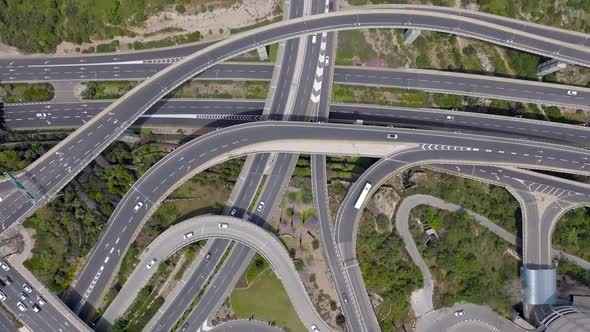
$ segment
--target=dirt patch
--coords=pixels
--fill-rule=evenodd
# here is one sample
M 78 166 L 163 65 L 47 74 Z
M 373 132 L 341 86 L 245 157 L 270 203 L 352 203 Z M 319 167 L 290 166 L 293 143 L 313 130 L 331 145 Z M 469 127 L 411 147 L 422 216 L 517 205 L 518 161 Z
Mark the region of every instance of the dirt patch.
M 480 48 L 476 48 L 476 55 L 482 65 L 482 66 L 486 72 L 494 72 L 495 68 L 492 63 L 488 55 L 481 49 Z
M 216 326 L 227 321 L 233 320 L 237 320 L 238 318 L 234 311 L 232 310 L 229 297 L 228 297 L 221 306 L 210 321 L 211 326 Z
M 174 6 L 167 6 L 164 11 L 147 19 L 142 26 L 127 28 L 137 34 L 137 37 L 120 36 L 106 40 L 94 40 L 90 43 L 80 45 L 64 42 L 57 46 L 56 54 L 66 54 L 79 53 L 77 50 L 95 47 L 99 44 L 109 43 L 114 40 L 119 40 L 122 50 L 130 49 L 127 45 L 137 41 L 143 42 L 159 40 L 176 35 L 199 31 L 205 39 L 214 39 L 228 36 L 231 29 L 246 27 L 266 19 L 271 20 L 278 16 L 276 10 L 279 0 L 217 0 L 207 1 L 203 4 L 186 5 L 186 12 L 182 14 L 176 11 Z M 0 47 L 0 56 L 2 51 Z
M 275 224 L 277 234 L 282 234 L 281 239 L 286 245 L 299 270 L 299 274 L 316 309 L 324 320 L 329 324 L 336 328 L 336 315 L 340 312 L 337 301 L 338 297 L 322 250 L 318 222 L 315 215 L 312 201 L 308 201 L 302 191 L 311 190 L 310 179 L 294 177 L 291 182 L 281 206 L 278 220 Z
M 170 293 L 177 285 L 179 281 L 175 279 L 175 276 L 178 271 L 182 266 L 186 260 L 186 256 L 184 255 L 180 257 L 180 258 L 169 275 L 167 279 L 160 287 L 158 291 L 158 295 L 167 298 Z
M 400 197 L 393 188 L 383 187 L 382 185 L 373 196 L 372 200 L 376 209 L 375 214 L 384 214 L 388 219 L 392 219 L 395 211 L 395 208 L 400 199 Z
M 23 54 L 14 47 L 13 47 L 0 43 L 0 57 L 9 57 L 18 56 Z
M 23 262 L 32 257 L 32 249 L 34 248 L 35 240 L 35 230 L 26 228 L 20 225 L 11 228 L 2 236 L 0 250 L 0 254 L 4 257 L 9 256 L 12 263 L 14 264 L 23 265 Z

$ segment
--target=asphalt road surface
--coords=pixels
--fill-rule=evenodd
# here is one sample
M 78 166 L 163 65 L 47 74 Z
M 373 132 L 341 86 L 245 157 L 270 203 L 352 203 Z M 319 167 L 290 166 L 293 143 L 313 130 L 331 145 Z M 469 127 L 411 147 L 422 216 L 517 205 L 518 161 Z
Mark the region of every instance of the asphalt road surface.
M 86 164 L 90 161 L 82 160 L 78 157 L 77 159 L 67 160 L 58 166 L 63 167 L 64 174 L 66 179 L 62 180 L 60 177 L 61 173 L 51 177 L 52 179 L 47 181 L 49 183 L 44 183 L 44 177 L 37 179 L 35 178 L 34 174 L 27 174 L 27 180 L 23 179 L 26 184 L 29 180 L 31 185 L 31 186 L 41 193 L 42 195 L 46 193 L 45 187 L 46 188 L 52 185 L 53 179 L 53 178 L 57 178 L 56 184 L 48 190 L 55 189 L 57 187 L 61 187 L 56 189 L 48 195 L 44 196 L 42 202 L 46 200 L 50 199 L 52 193 L 53 194 L 62 187 L 68 179 L 74 176 L 77 170 L 72 170 L 72 167 L 70 165 Z M 22 211 L 26 209 L 27 212 L 21 214 L 29 213 L 33 209 L 29 209 L 30 203 L 28 207 L 24 204 L 22 210 L 16 211 L 17 219 Z M 61 156 L 63 156 L 64 152 L 61 152 L 61 155 L 58 153 L 55 154 L 53 162 L 58 159 L 60 163 L 66 158 Z M 170 84 L 163 84 L 165 85 L 160 84 L 162 91 L 166 90 L 170 86 L 174 86 L 177 81 L 171 81 Z M 14 209 L 15 198 L 13 194 L 7 201 L 6 205 L 12 204 Z M 433 143 L 427 147 L 424 145 L 421 147 L 425 150 L 432 148 L 438 151 L 437 149 L 438 145 L 432 147 Z M 108 135 L 104 137 L 107 144 L 113 138 L 109 137 L 111 131 L 107 131 Z M 98 147 L 96 144 L 94 147 L 95 151 L 92 151 L 92 154 L 95 154 L 105 146 Z M 361 24 L 359 18 L 360 15 L 356 16 L 357 21 L 353 22 L 353 26 L 358 26 Z M 88 146 L 83 146 L 86 144 L 79 144 L 83 141 L 81 139 L 78 143 L 78 148 L 88 148 Z M 101 120 L 96 122 L 97 129 L 103 128 L 99 125 L 102 125 Z M 129 99 L 128 99 L 120 102 L 119 106 L 125 104 L 126 100 L 129 104 L 130 103 Z M 118 127 L 123 129 L 129 124 L 125 123 L 122 125 Z M 218 60 L 211 60 L 209 59 L 206 66 L 213 62 Z M 562 162 L 566 162 L 570 160 L 564 158 L 560 158 Z M 530 38 L 535 39 L 530 36 L 523 35 L 522 38 Z M 89 137 L 94 133 L 90 130 L 87 135 Z M 157 90 L 155 83 L 153 89 L 151 92 L 153 92 Z M 87 149 L 85 154 L 91 153 L 91 149 Z M 514 40 L 510 39 L 505 42 L 509 44 Z M 573 49 L 569 52 L 575 54 L 577 51 Z M 572 160 L 572 162 L 576 162 L 580 165 L 580 161 L 576 160 Z M 504 154 L 504 151 L 498 150 L 498 153 Z M 454 30 L 456 34 L 460 34 L 458 30 Z M 114 119 L 113 122 L 115 124 L 117 123 L 117 119 Z M 112 115 L 120 115 L 115 112 L 114 111 Z M 178 66 L 178 68 L 174 68 L 177 70 L 183 66 Z M 11 217 L 16 213 L 12 213 L 9 217 Z M 140 108 L 140 112 L 143 111 L 141 106 Z M 144 85 L 149 87 L 149 83 Z M 117 130 L 112 133 L 117 134 Z M 462 148 L 457 146 L 456 146 L 453 148 Z M 33 190 L 33 191 L 36 195 L 38 193 Z M 519 41 L 515 44 L 521 44 Z M 221 54 L 227 54 L 225 51 Z M 518 153 L 513 151 L 512 153 L 516 154 Z M 444 20 L 443 18 L 439 18 L 440 20 Z M 412 20 L 412 24 L 416 23 Z M 159 78 L 162 78 L 166 75 L 161 75 L 163 76 Z M 148 104 L 152 103 L 148 100 Z M 42 168 L 39 172 L 43 172 Z M 191 61 L 186 61 L 187 64 Z M 445 148 L 445 145 L 440 148 Z M 470 22 L 474 25 L 476 23 Z M 313 22 L 306 22 L 308 23 L 314 23 Z M 383 15 L 381 12 L 379 15 Z M 383 22 L 378 24 L 384 24 Z M 460 32 L 463 32 L 462 28 Z M 568 53 L 566 50 L 564 53 Z M 111 127 L 106 129 L 112 129 Z M 75 173 L 70 176 L 71 173 Z M 339 16 L 335 18 L 340 18 Z M 433 21 L 429 23 L 434 23 Z M 218 50 L 222 48 L 221 46 Z M 136 91 L 141 91 L 139 89 Z M 148 95 L 153 95 L 152 93 Z M 417 15 L 418 17 L 421 15 Z M 310 27 L 306 27 L 306 29 Z M 255 43 L 259 43 L 258 41 Z M 93 157 L 92 155 L 89 157 Z M 71 164 L 68 162 L 72 162 Z M 371 23 L 374 24 L 375 22 Z M 418 25 L 419 27 L 419 22 Z M 170 70 L 173 71 L 175 70 Z M 87 126 L 90 127 L 92 126 Z M 80 137 L 75 137 L 78 138 Z M 77 157 L 72 157 L 75 158 Z M 92 159 L 94 158 L 89 158 Z M 18 201 L 17 204 L 18 206 Z
M 98 116 L 30 166 L 20 179 L 35 197 L 31 202 L 19 192 L 15 192 L 0 203 L 0 210 L 5 217 L 1 222 L 6 226 L 23 219 L 33 213 L 37 207 L 49 201 L 56 193 L 142 114 L 161 98 L 183 82 L 210 67 L 231 57 L 257 47 L 301 34 L 343 29 L 378 27 L 406 27 L 409 23 L 413 27 L 452 32 L 458 35 L 471 36 L 502 45 L 509 45 L 545 55 L 562 58 L 568 62 L 586 64 L 590 63 L 590 53 L 586 48 L 556 41 L 541 39 L 533 35 L 524 34 L 519 31 L 502 28 L 487 24 L 483 25 L 463 18 L 450 15 L 441 16 L 422 11 L 382 10 L 377 11 L 363 10 L 355 10 L 344 13 L 324 14 L 277 23 L 240 34 L 240 37 L 233 37 L 187 57 L 153 76 L 110 106 Z M 52 169 L 50 174 L 42 171 L 49 165 Z
M 356 104 L 331 104 L 330 109 L 330 118 L 332 122 L 352 123 L 359 118 L 368 124 L 392 124 L 397 126 L 466 132 L 475 134 L 484 133 L 510 137 L 525 137 L 532 140 L 551 141 L 559 143 L 566 143 L 581 147 L 590 146 L 590 128 L 582 126 L 513 117 L 464 112 Z M 135 122 L 135 125 L 150 126 L 201 126 L 224 127 L 240 123 L 260 120 L 264 103 L 258 100 L 176 99 L 161 100 Z M 6 105 L 5 116 L 10 129 L 77 127 L 92 118 L 111 103 L 111 101 L 95 101 L 97 102 L 29 105 L 19 104 Z M 44 120 L 34 115 L 45 112 L 47 116 Z
M 210 216 L 195 217 L 174 225 L 157 237 L 148 247 L 140 257 L 140 262 L 132 275 L 138 276 L 133 282 L 127 283 L 125 287 L 134 289 L 136 294 L 149 279 L 160 263 L 186 244 L 209 238 L 222 238 L 242 243 L 258 252 L 268 261 L 274 272 L 281 281 L 292 303 L 300 318 L 305 325 L 310 326 L 314 324 L 324 331 L 331 330 L 323 321 L 316 311 L 298 274 L 294 264 L 284 246 L 276 236 L 260 227 L 237 218 L 224 216 Z M 113 311 L 113 315 L 105 313 L 103 318 L 112 323 L 120 316 L 131 303 L 134 297 L 127 295 L 134 293 L 125 289 L 120 292 L 124 305 L 119 305 L 118 299 L 115 299 L 117 312 Z M 149 270 L 146 265 L 154 258 L 158 259 Z M 190 238 L 186 239 L 184 235 L 192 233 Z M 227 228 L 220 227 L 220 223 L 225 223 Z
M 473 96 L 568 107 L 584 109 L 590 109 L 590 89 L 583 87 L 481 75 L 417 69 L 391 69 L 363 67 L 333 66 L 333 54 L 327 49 L 320 57 L 318 43 L 314 45 L 309 40 L 307 48 L 312 50 L 306 56 L 301 82 L 321 82 L 320 93 L 313 89 L 315 95 L 327 94 L 330 80 L 323 81 L 323 75 L 318 75 L 324 67 L 334 70 L 333 82 L 340 84 L 403 88 L 421 90 L 431 92 Z M 271 80 L 273 65 L 264 63 L 222 63 L 204 71 L 194 78 L 201 80 L 244 80 L 251 81 L 262 80 L 266 81 Z M 280 68 L 282 77 L 292 77 L 294 58 L 298 39 L 291 39 L 285 45 L 285 65 Z M 296 107 L 304 107 L 308 104 L 313 85 L 305 84 L 299 92 L 302 98 L 297 98 Z M 288 94 L 290 90 L 286 80 L 280 80 L 276 90 L 279 93 Z M 276 114 L 281 112 L 281 97 L 273 105 Z M 119 77 L 118 80 L 141 80 L 148 77 Z M 575 96 L 567 93 L 571 90 L 577 91 Z M 318 55 L 321 62 L 317 63 Z M 320 67 L 316 73 L 316 66 Z
M 271 140 L 274 136 L 281 141 L 296 144 L 297 138 L 306 138 L 306 140 L 323 139 L 338 141 L 338 149 L 342 149 L 351 144 L 356 147 L 362 141 L 389 144 L 393 143 L 387 138 L 390 128 L 373 128 L 365 126 L 337 125 L 305 123 L 260 122 L 255 124 L 242 125 L 218 131 L 191 141 L 164 158 L 141 178 L 119 204 L 97 246 L 100 249 L 92 255 L 86 269 L 80 275 L 89 277 L 77 280 L 76 287 L 100 295 L 120 258 L 109 254 L 113 250 L 124 253 L 136 229 L 142 225 L 145 218 L 155 211 L 159 203 L 167 193 L 196 172 L 207 167 L 207 160 L 214 160 L 216 164 L 229 156 L 230 150 L 232 158 L 238 155 L 237 148 L 247 148 L 254 152 L 266 152 L 253 146 Z M 522 166 L 561 168 L 573 171 L 586 172 L 584 162 L 589 154 L 581 150 L 573 152 L 565 151 L 560 147 L 539 143 L 532 146 L 525 142 L 498 138 L 494 138 L 492 143 L 487 137 L 396 129 L 398 136 L 396 142 L 431 141 L 436 143 L 423 143 L 409 153 L 410 158 L 402 156 L 387 161 L 400 163 L 400 167 L 408 162 L 414 162 L 420 160 L 459 160 L 463 163 L 478 162 L 483 161 L 487 163 L 515 163 Z M 305 144 L 305 147 L 297 147 L 297 152 L 312 152 L 304 149 L 327 149 L 314 152 L 331 152 L 329 144 L 313 145 Z M 381 146 L 374 156 L 388 152 Z M 135 211 L 134 208 L 140 200 L 145 205 Z M 531 160 L 530 155 L 540 156 L 538 160 Z M 368 151 L 356 151 L 361 154 L 370 155 Z M 110 258 L 106 263 L 102 263 L 105 256 Z M 102 273 L 94 280 L 98 270 Z M 346 150 L 345 154 L 354 153 Z
M 0 75 L 0 81 L 31 81 L 89 79 L 101 80 L 131 78 L 130 75 L 145 76 L 143 73 L 153 74 L 168 65 L 176 62 L 180 59 L 216 42 L 208 41 L 177 47 L 128 53 L 122 53 L 103 55 L 90 55 L 59 57 L 21 57 L 0 59 L 0 69 L 4 69 Z M 456 15 L 479 21 L 520 31 L 575 45 L 590 47 L 590 42 L 585 34 L 502 17 L 479 12 L 447 7 L 408 5 L 388 5 L 389 8 L 411 9 L 419 11 Z M 510 35 L 498 34 L 495 39 L 506 42 L 507 46 L 520 47 L 518 39 L 511 39 Z M 454 24 L 448 27 L 445 31 L 456 28 L 461 32 L 462 26 Z
M 282 329 L 270 326 L 266 323 L 257 321 L 233 320 L 221 324 L 208 331 L 213 332 L 279 332 L 283 331 Z
M 8 332 L 16 332 L 17 330 L 13 323 L 3 314 L 0 314 L 0 330 Z
M 241 276 L 246 270 L 254 256 L 255 252 L 243 245 L 236 243 L 226 259 L 199 302 L 189 315 L 185 323 L 193 326 L 203 324 L 221 304 L 233 289 Z M 274 68 L 277 72 L 272 74 L 277 81 L 270 81 L 273 86 L 267 97 L 263 114 L 264 118 L 280 119 L 291 111 L 291 104 L 290 100 L 295 77 L 299 77 L 296 72 L 302 60 L 298 56 L 303 45 L 298 38 L 289 40 L 283 45 L 283 50 Z M 240 199 L 242 204 L 234 206 L 236 216 L 244 216 L 256 194 L 262 178 L 263 171 L 269 167 L 270 154 L 262 154 L 253 158 L 251 168 L 242 170 L 253 186 L 246 187 Z M 304 16 L 310 1 L 292 1 L 285 3 L 286 15 L 290 18 Z M 265 217 L 256 212 L 246 218 L 251 222 L 261 227 L 265 224 Z M 184 312 L 188 307 L 180 305 L 170 309 L 179 312 Z M 274 204 L 274 200 L 268 200 L 265 212 L 270 211 Z M 159 331 L 165 331 L 169 326 L 159 324 Z M 272 170 L 266 183 L 272 182 L 274 170 Z M 264 196 L 266 190 L 263 190 L 259 199 Z M 255 202 L 255 207 L 260 203 Z
M 522 332 L 527 331 L 505 318 L 500 316 L 487 307 L 471 304 L 457 304 L 450 308 L 446 308 L 434 311 L 427 315 L 420 317 L 417 322 L 416 331 L 433 332 L 448 332 L 452 331 L 461 332 L 487 332 L 491 331 L 512 332 Z
M 32 284 L 28 285 L 34 290 L 30 293 L 26 293 L 23 286 L 27 281 L 14 267 L 8 271 L 0 270 L 0 277 L 4 286 L 0 286 L 0 289 L 8 298 L 1 304 L 6 308 L 19 320 L 32 331 L 57 331 L 61 332 L 72 331 L 79 331 L 69 320 L 69 318 L 65 316 L 46 299 L 45 305 L 39 305 L 40 312 L 33 312 L 33 305 L 38 303 L 37 296 L 44 298 Z M 23 312 L 16 307 L 19 301 L 23 303 L 28 309 Z M 23 302 L 19 297 L 25 291 L 27 297 Z M 12 280 L 12 284 L 6 284 L 7 277 Z

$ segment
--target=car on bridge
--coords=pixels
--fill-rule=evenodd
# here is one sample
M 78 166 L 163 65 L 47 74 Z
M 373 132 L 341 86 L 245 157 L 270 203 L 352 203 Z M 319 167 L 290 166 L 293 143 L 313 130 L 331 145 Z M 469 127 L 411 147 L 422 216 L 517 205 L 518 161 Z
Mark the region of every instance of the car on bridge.
M 147 266 L 147 269 L 151 269 L 153 266 L 157 261 L 157 260 L 158 259 L 154 258 L 147 264 L 146 268 Z
M 143 208 L 144 203 L 141 201 L 140 201 L 135 205 L 134 210 L 136 213 L 142 206 Z

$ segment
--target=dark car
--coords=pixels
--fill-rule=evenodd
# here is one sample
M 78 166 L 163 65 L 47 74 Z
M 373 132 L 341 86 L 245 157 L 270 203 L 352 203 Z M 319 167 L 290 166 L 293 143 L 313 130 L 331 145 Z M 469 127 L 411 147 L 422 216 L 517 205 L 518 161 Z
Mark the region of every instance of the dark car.
M 188 331 L 189 325 L 189 323 L 184 323 L 181 328 L 181 331 L 186 332 L 184 331 Z

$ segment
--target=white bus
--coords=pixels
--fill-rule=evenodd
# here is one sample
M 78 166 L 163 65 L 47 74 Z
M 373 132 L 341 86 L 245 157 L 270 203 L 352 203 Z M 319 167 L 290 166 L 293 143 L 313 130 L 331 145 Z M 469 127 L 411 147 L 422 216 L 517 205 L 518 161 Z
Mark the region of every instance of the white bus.
M 367 182 L 364 187 L 356 202 L 354 206 L 356 209 L 360 209 L 366 198 L 372 186 L 371 183 Z

